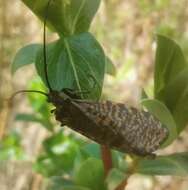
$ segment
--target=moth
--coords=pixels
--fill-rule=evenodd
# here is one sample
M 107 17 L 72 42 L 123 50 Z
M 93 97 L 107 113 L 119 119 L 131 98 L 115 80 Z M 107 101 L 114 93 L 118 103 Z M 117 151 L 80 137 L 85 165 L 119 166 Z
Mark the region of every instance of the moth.
M 44 45 L 43 49 L 44 53 L 44 66 L 46 82 L 49 89 L 49 93 L 38 91 L 27 90 L 19 91 L 14 94 L 15 95 L 21 92 L 34 92 L 39 93 L 46 96 L 49 103 L 53 104 L 55 108 L 52 112 L 54 113 L 56 120 L 60 122 L 62 126 L 67 126 L 77 132 L 100 144 L 107 146 L 110 148 L 119 150 L 119 151 L 137 155 L 141 156 L 152 155 L 159 147 L 165 140 L 168 136 L 168 129 L 164 127 L 162 123 L 154 116 L 150 113 L 146 111 L 127 106 L 121 103 L 114 103 L 110 101 L 102 102 L 97 102 L 85 100 L 80 99 L 78 95 L 72 91 L 64 89 L 60 92 L 52 89 L 48 77 L 47 72 L 46 49 L 46 21 L 47 13 L 44 22 Z M 49 0 L 46 10 L 48 9 L 50 2 Z
M 65 125 L 89 138 L 99 143 L 118 150 L 124 152 L 138 155 L 143 156 L 151 155 L 154 151 L 158 149 L 161 144 L 167 138 L 168 134 L 168 130 L 164 127 L 160 121 L 147 111 L 137 109 L 132 107 L 128 107 L 121 103 L 114 103 L 110 101 L 102 102 L 84 101 L 86 100 L 73 99 L 66 95 L 66 94 L 55 91 L 51 91 L 48 96 L 49 100 L 55 107 L 54 112 L 56 120 L 60 121 L 62 126 Z

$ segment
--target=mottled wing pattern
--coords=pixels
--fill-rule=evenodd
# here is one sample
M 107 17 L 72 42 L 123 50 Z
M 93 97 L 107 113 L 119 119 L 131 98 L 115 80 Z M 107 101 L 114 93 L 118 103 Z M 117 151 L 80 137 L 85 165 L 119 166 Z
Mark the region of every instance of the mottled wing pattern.
M 127 152 L 131 152 L 142 155 L 146 155 L 158 149 L 161 143 L 167 138 L 168 134 L 168 130 L 162 125 L 160 121 L 148 112 L 131 107 L 127 107 L 126 105 L 119 103 L 113 103 L 109 101 L 100 103 L 86 102 L 77 102 L 77 105 L 85 114 L 88 117 L 93 121 L 99 126 L 106 129 L 106 134 L 109 131 L 113 131 L 114 135 L 114 138 L 118 139 L 119 134 L 119 138 L 123 138 L 116 148 L 122 151 Z

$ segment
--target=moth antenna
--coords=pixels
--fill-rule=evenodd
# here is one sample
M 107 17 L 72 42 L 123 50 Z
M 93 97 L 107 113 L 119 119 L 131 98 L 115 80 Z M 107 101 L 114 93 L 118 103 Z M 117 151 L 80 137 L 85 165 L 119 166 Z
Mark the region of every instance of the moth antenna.
M 36 90 L 22 90 L 18 91 L 13 94 L 12 95 L 11 97 L 6 100 L 10 101 L 17 95 L 21 93 L 31 93 L 29 92 L 34 93 L 38 93 L 47 97 L 48 97 L 48 94 L 44 92 Z
M 48 13 L 49 8 L 51 1 L 52 0 L 49 0 L 47 4 L 45 9 L 44 22 L 43 37 L 43 54 L 44 58 L 43 56 L 44 62 L 44 70 L 46 82 L 50 92 L 53 91 L 48 78 L 47 67 L 47 55 L 46 51 L 47 53 L 46 46 L 46 25 Z

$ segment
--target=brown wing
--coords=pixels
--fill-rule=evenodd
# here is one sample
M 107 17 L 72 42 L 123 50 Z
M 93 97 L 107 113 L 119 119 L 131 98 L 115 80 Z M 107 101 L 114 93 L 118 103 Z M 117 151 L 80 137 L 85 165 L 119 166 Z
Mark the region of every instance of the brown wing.
M 124 152 L 130 152 L 141 155 L 146 155 L 158 149 L 161 143 L 167 138 L 168 134 L 168 130 L 162 126 L 161 122 L 148 112 L 131 107 L 128 107 L 123 104 L 117 103 L 113 103 L 109 101 L 103 103 L 83 102 L 76 102 L 76 106 L 92 121 L 99 127 L 107 134 L 111 134 L 106 140 L 108 145 Z

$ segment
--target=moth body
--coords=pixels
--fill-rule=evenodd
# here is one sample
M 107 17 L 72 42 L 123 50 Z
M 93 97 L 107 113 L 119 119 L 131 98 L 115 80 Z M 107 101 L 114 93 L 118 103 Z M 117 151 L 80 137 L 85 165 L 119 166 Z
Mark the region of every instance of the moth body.
M 52 102 L 56 106 L 55 113 L 56 119 L 61 122 L 62 125 L 66 125 L 72 129 L 95 141 L 99 143 L 118 150 L 122 152 L 130 153 L 143 156 L 150 155 L 157 150 L 167 137 L 168 135 L 168 130 L 164 127 L 160 121 L 147 111 L 141 110 L 131 107 L 127 107 L 126 105 L 119 103 L 114 103 L 110 101 L 102 102 L 96 102 L 80 100 L 74 100 L 70 98 L 64 99 L 59 98 L 61 101 L 57 101 L 58 98 L 56 96 L 56 100 L 59 104 Z

